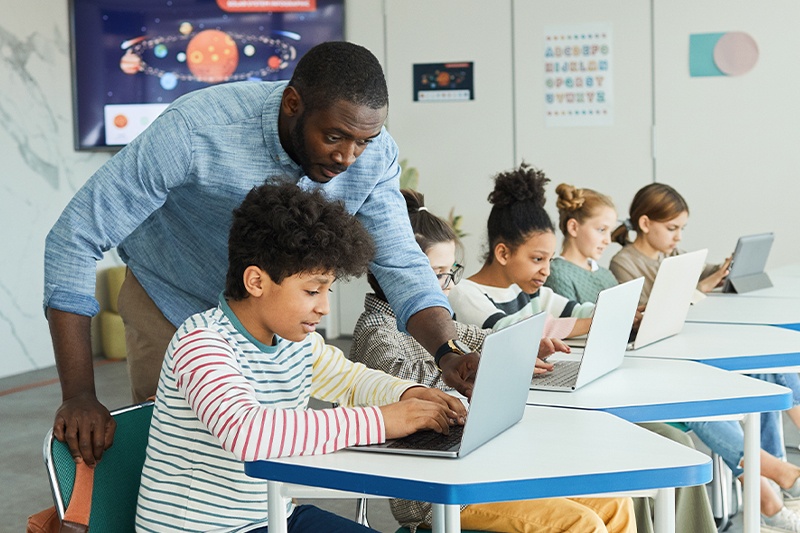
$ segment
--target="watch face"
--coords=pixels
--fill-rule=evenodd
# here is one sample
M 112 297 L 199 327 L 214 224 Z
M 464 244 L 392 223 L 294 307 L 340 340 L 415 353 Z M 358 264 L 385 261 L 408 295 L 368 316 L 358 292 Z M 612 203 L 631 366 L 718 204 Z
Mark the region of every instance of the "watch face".
M 465 355 L 471 352 L 472 350 L 462 342 L 460 340 L 454 339 L 449 343 L 454 352 L 454 353 L 458 353 L 461 355 Z

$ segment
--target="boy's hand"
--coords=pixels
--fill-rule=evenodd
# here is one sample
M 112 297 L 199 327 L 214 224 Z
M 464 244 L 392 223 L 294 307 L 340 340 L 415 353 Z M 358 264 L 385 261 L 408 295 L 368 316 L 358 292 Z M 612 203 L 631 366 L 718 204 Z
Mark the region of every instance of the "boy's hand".
M 445 434 L 449 434 L 449 425 L 457 423 L 463 423 L 463 415 L 438 401 L 424 400 L 413 396 L 419 392 L 407 396 L 408 391 L 419 389 L 416 387 L 405 392 L 401 401 L 380 407 L 385 423 L 387 439 L 402 437 L 423 429 L 429 429 Z M 457 398 L 450 397 L 461 405 L 460 410 L 464 411 L 463 405 Z M 449 396 L 439 390 L 442 395 Z
M 446 393 L 438 389 L 420 386 L 407 389 L 400 397 L 400 401 L 408 400 L 414 398 L 433 402 L 451 410 L 457 414 L 457 423 L 463 424 L 467 413 L 466 409 L 462 401 L 454 396 Z
M 467 398 L 471 398 L 475 377 L 477 371 L 479 358 L 478 353 L 472 352 L 462 356 L 454 354 L 445 354 L 440 360 L 439 365 L 442 371 L 442 379 L 445 384 L 456 389 L 461 394 Z

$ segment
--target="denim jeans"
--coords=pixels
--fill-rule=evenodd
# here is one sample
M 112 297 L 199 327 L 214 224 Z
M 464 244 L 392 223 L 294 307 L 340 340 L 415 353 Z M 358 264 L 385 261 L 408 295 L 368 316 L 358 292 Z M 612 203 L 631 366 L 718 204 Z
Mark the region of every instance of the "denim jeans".
M 301 505 L 296 507 L 287 520 L 288 533 L 317 533 L 321 532 L 332 533 L 366 533 L 370 532 L 377 533 L 376 530 L 370 529 L 355 522 L 311 505 Z M 249 531 L 249 533 L 268 533 L 268 527 L 262 527 Z
M 739 423 L 734 421 L 722 421 L 700 422 L 693 421 L 685 423 L 712 451 L 718 453 L 737 478 L 744 472 L 739 465 L 743 456 L 744 446 L 744 437 L 743 430 Z M 761 447 L 773 456 L 783 459 L 785 455 L 785 449 L 782 437 L 781 422 L 781 412 L 776 412 L 761 413 Z M 791 389 L 793 393 L 793 405 L 800 405 L 800 379 L 796 373 L 784 374 L 751 374 L 750 377 L 781 385 Z

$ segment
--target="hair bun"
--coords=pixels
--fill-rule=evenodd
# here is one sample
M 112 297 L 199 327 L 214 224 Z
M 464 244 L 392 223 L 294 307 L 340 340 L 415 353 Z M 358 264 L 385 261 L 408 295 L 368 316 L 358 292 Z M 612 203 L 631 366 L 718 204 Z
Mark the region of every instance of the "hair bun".
M 556 202 L 556 207 L 560 210 L 569 212 L 579 210 L 584 204 L 586 200 L 584 194 L 583 189 L 576 188 L 572 185 L 562 183 L 557 186 L 556 191 L 558 198 Z
M 518 203 L 530 202 L 542 208 L 545 203 L 545 186 L 549 181 L 543 171 L 534 168 L 523 162 L 518 169 L 498 174 L 495 178 L 495 187 L 487 199 L 496 207 L 506 207 Z

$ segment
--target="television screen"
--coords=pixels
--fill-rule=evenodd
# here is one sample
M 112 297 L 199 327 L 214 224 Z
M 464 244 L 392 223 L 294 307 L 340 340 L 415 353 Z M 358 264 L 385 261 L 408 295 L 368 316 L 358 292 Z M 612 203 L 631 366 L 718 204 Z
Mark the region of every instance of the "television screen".
M 72 0 L 70 4 L 75 128 L 75 146 L 77 150 L 117 149 L 131 141 L 176 98 L 191 91 L 214 84 L 235 81 L 269 81 L 289 79 L 299 58 L 309 49 L 320 42 L 344 39 L 344 0 Z

